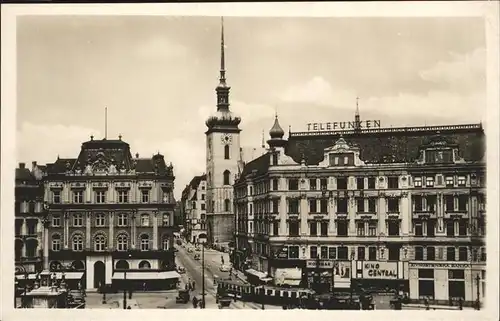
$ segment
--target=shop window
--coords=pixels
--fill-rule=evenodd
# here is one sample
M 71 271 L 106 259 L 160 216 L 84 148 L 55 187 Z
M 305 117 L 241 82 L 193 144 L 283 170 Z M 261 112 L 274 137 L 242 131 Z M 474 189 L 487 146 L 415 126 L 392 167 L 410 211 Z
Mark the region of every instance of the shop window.
M 465 275 L 464 270 L 449 270 L 448 273 L 448 292 L 449 298 L 453 299 L 457 299 L 460 298 L 465 299 Z
M 338 247 L 338 259 L 341 260 L 347 260 L 348 258 L 348 248 L 344 246 L 342 247 Z
M 415 260 L 423 260 L 423 247 L 419 246 L 415 247 Z
M 377 260 L 377 248 L 375 247 L 369 247 L 369 260 L 372 261 Z
M 420 280 L 419 278 L 418 285 L 418 294 L 420 299 L 426 299 L 424 298 L 430 299 L 434 299 L 435 294 L 434 291 L 434 280 Z
M 297 246 L 289 246 L 289 258 L 294 259 L 299 258 L 299 247 Z

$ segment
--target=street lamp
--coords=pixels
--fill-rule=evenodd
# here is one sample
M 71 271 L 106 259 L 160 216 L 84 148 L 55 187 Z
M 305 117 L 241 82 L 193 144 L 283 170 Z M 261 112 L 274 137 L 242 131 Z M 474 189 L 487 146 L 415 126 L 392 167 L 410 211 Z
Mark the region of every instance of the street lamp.
M 478 273 L 476 276 L 476 292 L 477 298 L 476 300 L 477 310 L 480 310 L 480 283 L 481 279 Z
M 124 282 L 123 299 L 123 309 L 127 309 L 127 289 L 126 280 L 127 272 L 128 268 L 127 267 L 124 271 Z M 128 258 L 130 259 L 131 258 L 131 254 L 128 254 Z M 131 298 L 131 291 L 130 289 L 129 298 Z

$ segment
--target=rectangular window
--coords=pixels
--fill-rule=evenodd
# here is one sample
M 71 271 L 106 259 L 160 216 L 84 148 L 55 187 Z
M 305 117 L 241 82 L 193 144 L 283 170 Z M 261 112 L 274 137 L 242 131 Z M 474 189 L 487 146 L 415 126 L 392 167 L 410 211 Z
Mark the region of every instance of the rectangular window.
M 426 177 L 426 187 L 434 187 L 434 177 Z
M 357 212 L 360 213 L 364 213 L 365 211 L 365 199 L 363 198 L 357 198 Z
M 388 201 L 388 212 L 391 213 L 399 213 L 399 199 L 397 198 L 392 197 L 387 199 Z
M 344 246 L 340 246 L 342 247 L 338 247 L 338 259 L 341 260 L 347 260 L 348 258 L 348 248 Z
M 321 180 L 320 178 L 320 186 L 321 190 L 327 190 L 327 180 L 326 178 L 322 178 Z
M 83 191 L 79 190 L 75 191 L 73 191 L 73 202 L 79 204 L 83 203 Z
M 427 222 L 427 236 L 430 237 L 434 237 L 435 235 L 435 222 L 430 220 L 428 221 Z
M 375 177 L 369 177 L 368 180 L 368 189 L 375 189 Z
M 197 205 L 196 201 L 192 201 L 192 209 L 196 209 L 197 208 L 196 203 Z
M 436 256 L 435 247 L 428 247 L 426 248 L 427 252 L 427 260 L 430 261 L 434 261 Z
M 124 227 L 128 225 L 128 218 L 127 214 L 122 213 L 118 215 L 118 223 L 117 225 L 121 227 Z
M 458 224 L 458 235 L 461 236 L 466 236 L 467 234 L 467 221 L 463 220 L 460 220 Z
M 60 204 L 61 202 L 61 192 L 59 191 L 53 191 L 52 194 L 52 200 L 54 204 Z
M 288 179 L 288 189 L 291 190 L 297 190 L 299 189 L 298 180 L 299 179 Z
M 279 199 L 273 199 L 272 202 L 272 213 L 279 213 Z
M 317 180 L 316 178 L 312 178 L 309 180 L 310 186 L 310 190 L 317 190 Z
M 311 246 L 310 249 L 310 258 L 312 259 L 316 259 L 318 257 L 317 248 L 316 246 Z
M 95 194 L 96 203 L 97 203 L 101 204 L 106 202 L 106 192 L 104 191 L 96 191 Z
M 347 178 L 341 177 L 339 177 L 335 180 L 337 180 L 337 189 L 340 190 L 347 190 Z
M 445 180 L 447 188 L 448 187 L 453 187 L 454 185 L 454 178 L 451 176 L 447 176 Z
M 389 256 L 389 261 L 399 261 L 400 259 L 400 248 L 398 247 L 390 247 L 388 248 Z
M 96 223 L 96 227 L 101 227 L 105 226 L 105 218 L 104 214 L 97 214 L 95 220 L 96 218 L 95 225 Z
M 329 259 L 336 259 L 337 250 L 336 247 L 330 247 L 328 248 L 329 254 L 328 253 Z
M 201 200 L 205 200 L 205 194 L 201 194 Z
M 398 189 L 399 187 L 399 178 L 397 177 L 388 177 L 388 189 Z
M 376 213 L 376 199 L 374 198 L 369 198 L 368 201 L 368 212 L 371 213 Z
M 422 222 L 415 222 L 414 225 L 415 236 L 423 236 L 423 231 Z
M 357 259 L 360 260 L 365 260 L 365 247 L 358 247 L 357 250 Z
M 359 222 L 357 222 L 357 236 L 364 236 L 365 234 L 365 223 L 361 221 Z
M 275 221 L 273 224 L 273 235 L 277 236 L 278 234 L 279 236 L 279 221 Z
M 447 260 L 450 261 L 455 261 L 455 247 L 447 247 Z
M 415 247 L 415 260 L 423 260 L 424 255 L 423 254 L 423 247 L 419 246 Z
M 453 220 L 450 220 L 446 222 L 446 235 L 449 237 L 454 237 L 455 235 L 455 229 L 454 227 L 455 225 Z
M 290 221 L 289 224 L 289 236 L 298 236 L 299 234 L 299 225 L 298 221 Z
M 458 210 L 461 211 L 467 211 L 468 203 L 468 196 L 466 195 L 459 195 L 458 200 Z
M 413 179 L 414 183 L 414 187 L 422 187 L 422 178 L 420 177 L 414 177 Z
M 369 259 L 370 261 L 374 261 L 377 260 L 377 248 L 372 246 L 368 248 L 369 252 Z
M 348 234 L 348 225 L 346 221 L 340 220 L 338 221 L 337 222 L 337 235 L 340 236 L 347 236 Z
M 162 226 L 170 226 L 170 217 L 168 213 L 164 213 L 162 217 Z M 202 221 L 204 218 L 202 213 L 202 215 Z
M 206 210 L 206 204 L 202 203 L 201 206 L 201 210 Z
M 320 213 L 328 213 L 328 200 L 326 199 L 321 199 L 320 202 Z
M 399 236 L 400 224 L 399 220 L 391 220 L 389 221 L 388 222 L 388 235 L 391 236 Z
M 459 261 L 468 261 L 468 252 L 467 247 L 459 247 Z
M 327 236 L 328 234 L 328 222 L 321 222 L 321 236 Z
M 81 214 L 74 214 L 73 217 L 73 226 L 75 227 L 79 227 L 83 226 L 83 215 Z
M 364 177 L 358 177 L 356 180 L 357 185 L 357 189 L 359 190 L 363 190 L 364 188 Z
M 141 202 L 144 203 L 148 203 L 149 201 L 149 190 L 143 190 L 145 189 L 141 190 Z
M 149 215 L 147 214 L 142 214 L 141 217 L 141 226 L 146 227 L 150 226 L 149 225 Z
M 317 213 L 317 200 L 315 199 L 310 199 L 309 202 L 309 212 L 312 213 Z
M 118 203 L 128 203 L 128 191 L 126 190 L 119 190 L 118 193 Z
M 458 176 L 458 186 L 465 186 L 466 184 L 466 177 L 464 176 Z
M 368 232 L 369 236 L 376 236 L 377 234 L 377 222 L 369 222 L 368 228 Z
M 328 259 L 328 247 L 325 246 L 321 246 L 321 259 Z
M 317 234 L 317 222 L 315 221 L 313 221 L 309 223 L 310 233 L 311 236 L 316 236 Z
M 276 178 L 275 177 L 272 181 L 272 186 L 274 191 L 277 191 L 279 189 L 278 184 L 278 179 Z
M 291 214 L 299 214 L 299 200 L 297 199 L 288 199 L 288 213 Z
M 343 214 L 348 212 L 348 202 L 347 198 L 339 198 L 337 201 L 337 213 L 343 213 Z
M 423 279 L 425 280 L 418 280 L 418 294 L 420 299 L 429 298 L 434 299 L 435 294 L 434 293 L 434 280 L 427 280 Z
M 421 278 L 428 279 L 434 279 L 434 269 L 418 269 L 418 278 L 421 279 Z
M 59 215 L 55 215 L 53 216 L 52 217 L 52 227 L 60 227 L 61 223 L 61 219 Z
M 412 196 L 414 203 L 414 208 L 415 212 L 419 212 L 422 211 L 423 199 L 421 195 L 414 195 Z
M 454 196 L 452 195 L 445 195 L 445 201 L 446 211 L 449 212 L 453 212 L 454 210 Z

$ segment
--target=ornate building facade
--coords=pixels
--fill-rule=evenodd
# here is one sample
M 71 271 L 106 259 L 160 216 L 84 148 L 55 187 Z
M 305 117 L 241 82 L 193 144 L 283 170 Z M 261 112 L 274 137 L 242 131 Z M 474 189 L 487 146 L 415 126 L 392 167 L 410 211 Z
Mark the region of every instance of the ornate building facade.
M 175 202 L 173 192 L 175 179 L 172 165 L 166 165 L 163 155 L 157 154 L 149 158 L 132 157 L 129 144 L 121 140 L 94 140 L 91 135 L 91 140 L 83 143 L 78 158 L 58 158 L 53 164 L 47 164 L 47 174 L 44 179 L 45 199 L 48 205 L 48 218 L 46 243 L 44 247 L 44 255 L 51 271 L 71 270 L 83 272 L 83 281 L 87 289 L 95 289 L 104 286 L 120 286 L 124 281 L 124 271 L 133 272 L 128 274 L 127 282 L 149 282 L 154 286 L 174 276 L 165 272 L 174 270 L 173 233 L 175 228 L 173 223 Z
M 288 141 L 283 139 L 284 134 L 277 119 L 270 133 L 269 152 L 247 164 L 235 183 L 236 249 L 233 261 L 236 266 L 261 279 L 270 275 L 275 283 L 312 288 L 319 292 L 352 287 L 401 289 L 409 292 L 412 299 L 430 298 L 442 302 L 461 298 L 469 303 L 484 298 L 486 262 L 484 243 L 485 227 L 485 192 L 484 133 L 481 125 L 466 125 L 402 128 L 360 129 L 325 132 L 310 132 L 290 133 Z
M 204 174 L 199 176 L 195 176 L 185 188 L 182 193 L 182 200 L 185 216 L 186 239 L 195 245 L 200 239 L 204 240 L 207 239 L 206 222 L 206 175 Z
M 234 224 L 233 197 L 233 188 L 234 178 L 238 171 L 240 151 L 240 130 L 238 126 L 241 119 L 230 111 L 229 94 L 230 88 L 226 82 L 225 67 L 224 40 L 224 30 L 222 23 L 221 38 L 221 66 L 219 84 L 216 88 L 217 98 L 217 111 L 206 120 L 207 131 L 206 132 L 206 169 L 207 191 L 206 197 L 207 213 L 207 229 L 208 243 L 213 244 L 227 244 L 233 240 Z
M 37 166 L 36 162 L 33 162 L 32 170 L 26 167 L 26 163 L 20 163 L 15 172 L 15 254 L 16 274 L 21 278 L 25 278 L 27 274 L 42 270 L 42 231 L 43 233 L 42 220 L 44 211 L 43 206 L 43 175 Z

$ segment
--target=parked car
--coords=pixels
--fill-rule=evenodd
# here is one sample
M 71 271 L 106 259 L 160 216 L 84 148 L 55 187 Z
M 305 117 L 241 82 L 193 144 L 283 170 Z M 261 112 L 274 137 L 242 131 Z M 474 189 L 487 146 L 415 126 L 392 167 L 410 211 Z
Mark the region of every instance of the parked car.
M 188 248 L 187 252 L 190 253 L 194 252 L 193 251 L 193 249 L 192 248 Z
M 222 264 L 219 269 L 220 269 L 221 272 L 229 272 L 230 270 L 230 266 Z
M 186 273 L 186 269 L 184 267 L 180 266 L 177 267 L 177 271 L 179 274 L 183 274 Z
M 194 259 L 196 260 L 200 260 L 200 255 L 199 254 L 195 254 Z

